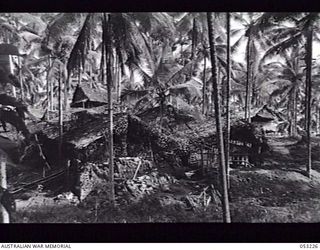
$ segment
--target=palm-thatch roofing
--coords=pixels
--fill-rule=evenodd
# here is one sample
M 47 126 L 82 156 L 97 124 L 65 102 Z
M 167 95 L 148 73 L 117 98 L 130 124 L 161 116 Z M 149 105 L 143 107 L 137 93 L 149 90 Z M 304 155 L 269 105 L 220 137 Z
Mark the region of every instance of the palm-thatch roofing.
M 255 122 L 255 121 L 260 122 L 265 122 L 277 120 L 278 121 L 283 121 L 285 120 L 281 113 L 278 112 L 269 107 L 266 106 L 268 105 L 265 105 L 256 113 L 254 117 L 252 117 L 252 121 Z
M 202 82 L 197 81 L 197 80 L 193 78 L 188 81 L 182 84 L 180 84 L 170 87 L 170 93 L 176 95 L 185 97 L 188 102 L 191 103 L 194 101 L 200 100 L 202 96 Z
M 109 120 L 107 115 L 107 108 L 105 107 L 92 108 L 92 109 L 76 111 L 68 115 L 68 120 L 64 120 L 63 132 L 64 130 L 63 137 L 64 141 L 74 145 L 78 149 L 82 149 L 101 138 L 108 135 L 108 128 Z M 50 139 L 55 140 L 59 138 L 59 133 L 58 120 L 56 119 L 50 123 L 46 122 L 42 122 L 33 127 L 32 131 L 35 133 L 43 133 Z M 122 113 L 117 113 L 113 115 L 114 123 L 114 133 L 116 136 L 121 134 L 123 132 L 116 128 L 121 121 L 119 120 L 127 120 L 127 115 Z
M 105 104 L 109 103 L 108 102 L 108 98 L 107 91 L 104 89 L 96 87 L 95 88 L 93 87 L 88 83 L 83 82 L 81 85 L 77 85 L 77 86 L 74 93 L 72 102 L 71 106 L 75 106 L 75 104 L 81 103 L 86 101 L 95 102 Z

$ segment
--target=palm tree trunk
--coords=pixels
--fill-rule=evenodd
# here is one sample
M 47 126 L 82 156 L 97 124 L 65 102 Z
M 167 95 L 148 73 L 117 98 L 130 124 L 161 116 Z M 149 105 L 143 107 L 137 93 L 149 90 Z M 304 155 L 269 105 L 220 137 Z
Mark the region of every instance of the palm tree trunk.
M 110 36 L 111 32 L 111 23 L 110 19 L 112 14 L 108 14 L 108 20 L 105 13 L 104 14 L 104 30 L 105 40 L 104 38 L 106 48 L 105 49 L 106 54 L 105 59 L 106 57 L 106 63 L 107 75 L 106 79 L 108 94 L 108 107 L 109 113 L 108 111 L 109 123 L 108 131 L 109 133 L 109 155 L 110 183 L 110 195 L 111 201 L 114 205 L 115 201 L 115 197 L 114 176 L 114 165 L 113 142 L 113 128 L 112 95 L 112 85 L 113 87 L 112 70 L 113 60 L 112 41 Z
M 193 23 L 192 38 L 191 51 L 191 55 L 190 59 L 191 61 L 194 60 L 196 50 L 197 34 L 196 20 L 197 19 L 193 18 Z M 193 68 L 193 64 L 191 64 L 189 75 L 190 80 L 192 78 Z
M 205 115 L 206 109 L 206 57 L 204 57 L 204 64 L 203 77 L 203 81 L 202 96 L 203 101 L 202 110 L 203 115 Z
M 316 134 L 320 134 L 320 109 L 318 106 L 317 108 L 318 112 L 317 110 L 318 114 L 318 133 Z
M 230 37 L 230 12 L 226 12 L 226 18 L 227 44 L 227 63 L 226 74 L 227 72 L 226 79 L 226 125 L 225 152 L 226 168 L 226 172 L 228 185 L 230 188 L 229 168 L 229 164 L 230 144 L 230 83 L 231 69 L 230 58 L 231 54 Z
M 65 111 L 69 110 L 68 109 L 68 89 L 70 85 L 70 77 L 68 74 L 67 79 L 65 79 L 65 81 L 63 91 L 64 96 L 63 105 Z
M 48 58 L 48 68 L 46 78 L 47 84 L 46 88 L 47 98 L 47 121 L 51 120 L 50 119 L 50 113 L 52 101 L 50 97 L 50 85 L 49 81 L 50 83 L 49 74 L 51 66 L 50 57 L 49 55 Z
M 296 121 L 297 115 L 297 88 L 298 87 L 294 86 L 293 93 L 293 99 L 292 116 L 292 136 L 296 136 L 297 132 L 297 123 L 296 125 L 297 119 Z
M 319 110 L 318 106 L 315 107 L 316 113 L 316 119 L 315 117 L 316 121 L 316 134 L 319 134 Z
M 24 101 L 24 89 L 23 84 L 22 71 L 22 67 L 21 60 L 20 56 L 18 56 L 19 72 L 19 78 L 20 86 L 21 100 Z
M 82 70 L 81 61 L 79 58 L 79 64 L 78 79 L 78 84 L 81 85 L 82 79 Z
M 62 165 L 62 146 L 63 128 L 63 115 L 62 98 L 62 69 L 60 65 L 59 72 L 59 77 L 58 94 L 59 112 L 59 150 L 58 148 L 59 156 L 59 166 L 61 169 Z
M 121 90 L 121 78 L 120 80 L 121 75 L 120 72 L 121 72 L 119 63 L 119 59 L 116 55 L 115 60 L 115 78 L 116 88 L 117 96 L 117 100 L 116 100 L 118 104 L 120 104 Z
M 289 129 L 288 133 L 289 131 L 289 136 L 292 136 L 293 134 L 293 92 L 290 96 L 289 94 L 289 99 L 287 105 L 287 109 L 288 111 L 287 116 L 287 120 L 288 120 L 290 125 Z
M 68 94 L 71 84 L 71 72 L 69 72 L 67 77 L 64 89 L 64 100 L 65 110 L 68 110 Z
M 306 96 L 306 107 L 307 111 L 306 115 L 307 125 L 307 174 L 310 178 L 311 176 L 312 163 L 311 154 L 311 105 L 312 83 L 312 78 L 311 80 L 312 74 L 312 48 L 313 30 L 312 26 L 308 29 L 307 33 L 306 46 L 306 91 L 307 89 Z
M 220 168 L 220 174 L 222 190 L 223 195 L 222 199 L 223 221 L 227 223 L 231 222 L 229 203 L 228 194 L 228 189 L 226 173 L 224 146 L 223 133 L 221 121 L 220 98 L 220 89 L 217 82 L 217 75 L 216 68 L 217 70 L 216 59 L 215 36 L 213 27 L 214 23 L 213 13 L 208 11 L 207 15 L 207 19 L 209 35 L 210 52 L 212 67 L 212 73 L 213 89 L 214 99 L 215 113 L 217 136 L 217 140 Z
M 0 154 L 0 184 L 3 189 L 7 189 L 7 173 L 6 169 L 7 165 L 6 163 L 7 161 L 4 155 Z M 0 204 L 1 214 L 2 219 L 2 223 L 6 224 L 10 223 L 10 218 L 9 213 L 6 209 L 2 204 Z
M 246 84 L 246 88 L 245 107 L 245 119 L 249 122 L 251 122 L 251 113 L 250 115 L 251 107 L 251 89 L 250 85 L 251 81 L 250 76 L 251 67 L 250 54 L 251 36 L 249 34 L 248 39 L 246 51 L 246 55 L 247 71 Z

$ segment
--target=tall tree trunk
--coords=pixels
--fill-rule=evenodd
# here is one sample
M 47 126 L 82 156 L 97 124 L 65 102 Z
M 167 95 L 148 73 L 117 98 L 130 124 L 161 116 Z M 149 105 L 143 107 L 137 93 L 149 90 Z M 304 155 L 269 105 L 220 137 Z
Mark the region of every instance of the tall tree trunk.
M 113 56 L 111 34 L 111 23 L 110 19 L 112 14 L 108 14 L 108 19 L 105 13 L 104 14 L 104 31 L 105 40 L 104 38 L 105 43 L 106 61 L 106 65 L 107 75 L 106 80 L 108 92 L 108 107 L 109 113 L 108 111 L 109 123 L 108 131 L 109 133 L 109 155 L 110 183 L 110 195 L 111 201 L 114 205 L 115 201 L 115 197 L 114 176 L 114 166 L 113 143 L 113 123 L 112 100 L 112 89 L 113 83 L 112 74 Z
M 62 97 L 62 85 L 63 77 L 62 70 L 62 66 L 59 66 L 59 78 L 58 93 L 59 119 L 59 150 L 58 148 L 59 156 L 59 166 L 61 169 L 62 165 L 62 151 L 63 133 L 63 116 Z
M 319 134 L 319 110 L 318 106 L 315 107 L 316 111 L 316 134 Z
M 69 91 L 71 84 L 71 73 L 72 72 L 68 73 L 64 89 L 64 100 L 65 110 L 68 110 L 68 99 Z
M 297 117 L 298 93 L 298 86 L 297 81 L 294 86 L 293 109 L 293 136 L 297 136 Z M 296 55 L 293 61 L 293 66 L 296 73 L 297 74 L 298 74 L 300 70 L 299 65 L 299 60 L 300 60 L 299 56 L 299 52 L 298 47 L 295 52 L 295 56 Z
M 19 78 L 20 86 L 21 100 L 24 101 L 24 89 L 23 85 L 22 70 L 22 65 L 20 56 L 18 56 L 19 72 Z
M 287 115 L 287 119 L 289 122 L 290 127 L 289 128 L 289 136 L 293 136 L 293 93 L 289 95 L 289 99 L 287 104 L 287 108 L 288 112 Z
M 3 189 L 7 189 L 7 178 L 6 167 L 6 163 L 7 161 L 5 156 L 1 154 L 0 155 L 0 182 L 1 186 Z M 1 211 L 2 223 L 6 224 L 10 223 L 10 220 L 9 213 L 3 205 L 4 204 L 0 204 Z
M 64 97 L 63 106 L 65 111 L 69 110 L 68 109 L 68 89 L 70 85 L 70 80 L 69 73 L 66 79 L 65 79 L 63 91 L 64 93 Z
M 230 36 L 230 14 L 228 11 L 226 14 L 226 21 L 227 41 L 227 58 L 226 63 L 227 61 L 226 76 L 226 121 L 225 148 L 226 172 L 228 185 L 230 188 L 229 168 L 229 164 L 230 144 L 230 86 L 231 70 L 231 66 L 230 59 L 231 55 Z
M 297 104 L 297 89 L 296 84 L 293 88 L 292 101 L 291 112 L 292 116 L 290 118 L 291 127 L 290 132 L 290 136 L 296 136 L 297 131 L 296 130 L 296 120 Z
M 202 112 L 204 116 L 206 112 L 206 57 L 204 57 L 204 64 L 203 77 L 203 81 L 202 96 L 203 99 Z
M 317 135 L 320 134 L 320 109 L 318 105 L 317 107 L 317 117 L 318 121 L 317 124 L 318 122 L 317 131 Z
M 50 84 L 49 73 L 51 68 L 51 64 L 50 57 L 49 54 L 47 59 L 48 61 L 48 68 L 46 78 L 47 84 L 46 88 L 47 100 L 47 121 L 51 120 L 50 119 L 50 114 L 52 101 L 50 97 Z
M 250 52 L 251 42 L 251 36 L 249 33 L 248 38 L 248 40 L 246 50 L 246 56 L 247 70 L 246 75 L 247 73 L 246 80 L 246 88 L 245 107 L 245 119 L 249 122 L 251 122 L 251 113 L 250 115 L 251 107 L 251 78 L 250 80 L 251 72 L 250 74 L 251 68 Z
M 81 61 L 79 58 L 79 64 L 78 79 L 78 84 L 81 85 L 82 79 L 82 68 Z
M 307 33 L 306 46 L 306 91 L 307 89 L 306 97 L 307 103 L 306 102 L 307 113 L 306 115 L 307 125 L 307 173 L 310 178 L 311 176 L 312 163 L 311 154 L 311 105 L 312 83 L 312 52 L 313 28 L 311 25 L 308 29 Z
M 119 63 L 119 59 L 117 55 L 115 58 L 115 80 L 116 86 L 117 100 L 116 100 L 118 104 L 120 104 L 121 92 L 121 71 Z
M 191 54 L 190 61 L 193 61 L 195 57 L 197 42 L 197 33 L 196 20 L 197 19 L 193 18 L 193 24 L 192 35 Z M 193 74 L 193 64 L 191 64 L 189 75 L 190 80 L 191 79 Z
M 212 72 L 213 92 L 214 96 L 215 116 L 216 122 L 217 140 L 220 168 L 220 174 L 222 190 L 223 195 L 222 199 L 223 221 L 227 223 L 231 222 L 229 203 L 228 194 L 228 189 L 226 173 L 224 146 L 223 133 L 221 121 L 220 98 L 220 89 L 217 82 L 217 75 L 216 68 L 217 70 L 216 59 L 215 37 L 214 30 L 214 18 L 212 12 L 207 12 L 207 19 L 209 35 L 210 55 L 211 56 Z
M 318 130 L 317 134 L 320 134 L 320 109 L 317 105 L 318 119 Z

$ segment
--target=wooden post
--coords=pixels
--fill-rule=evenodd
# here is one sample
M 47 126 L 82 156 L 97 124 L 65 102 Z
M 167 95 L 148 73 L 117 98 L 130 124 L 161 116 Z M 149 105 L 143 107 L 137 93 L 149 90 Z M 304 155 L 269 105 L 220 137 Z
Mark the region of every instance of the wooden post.
M 3 189 L 7 189 L 7 185 L 6 168 L 6 160 L 4 155 L 0 155 L 1 167 L 0 178 L 1 176 L 1 186 Z M 8 212 L 2 204 L 1 205 L 2 223 L 10 223 L 9 214 Z
M 18 58 L 19 72 L 19 76 L 20 88 L 21 100 L 24 101 L 24 92 L 23 85 L 22 72 L 21 59 L 19 55 Z

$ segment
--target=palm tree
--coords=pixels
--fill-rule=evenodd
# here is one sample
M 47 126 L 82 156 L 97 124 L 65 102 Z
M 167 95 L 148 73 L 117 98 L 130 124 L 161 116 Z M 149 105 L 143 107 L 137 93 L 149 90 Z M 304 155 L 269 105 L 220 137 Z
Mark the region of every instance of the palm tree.
M 243 42 L 246 41 L 245 57 L 246 63 L 246 85 L 245 108 L 245 118 L 249 123 L 251 120 L 251 105 L 256 102 L 255 81 L 253 81 L 254 76 L 253 72 L 256 67 L 257 69 L 258 63 L 257 57 L 259 56 L 258 50 L 259 51 L 262 44 L 263 38 L 260 31 L 266 24 L 265 18 L 267 17 L 259 13 L 250 12 L 243 15 L 235 13 L 231 16 L 237 21 L 243 25 L 243 28 L 236 29 L 232 31 L 233 36 L 238 36 L 240 33 L 240 36 L 236 42 L 232 45 L 232 51 L 236 51 Z
M 306 94 L 305 107 L 306 111 L 305 115 L 306 119 L 307 143 L 307 164 L 306 171 L 309 178 L 311 174 L 312 163 L 311 154 L 311 115 L 312 73 L 312 54 L 313 50 L 312 43 L 314 39 L 319 40 L 318 36 L 312 34 L 319 31 L 319 26 L 315 24 L 319 21 L 319 13 L 291 13 L 287 15 L 273 13 L 268 15 L 270 15 L 272 19 L 278 22 L 285 21 L 291 21 L 294 25 L 295 29 L 291 29 L 287 31 L 285 31 L 277 37 L 279 42 L 268 51 L 270 53 L 279 53 L 280 51 L 284 51 L 291 47 L 300 43 L 304 43 L 306 52 L 305 60 L 306 68 L 306 84 L 305 90 Z
M 109 133 L 111 137 L 109 146 L 110 174 L 112 179 L 113 164 L 112 125 L 112 101 L 111 96 L 112 87 L 119 84 L 114 82 L 113 77 L 114 71 L 112 68 L 115 60 L 117 63 L 116 67 L 120 68 L 122 74 L 125 74 L 125 67 L 136 69 L 142 67 L 143 61 L 151 62 L 151 52 L 148 39 L 148 35 L 143 34 L 143 30 L 149 30 L 155 27 L 163 26 L 168 27 L 167 16 L 163 13 L 152 13 L 148 14 L 142 13 L 114 13 L 110 14 L 86 14 L 80 33 L 72 49 L 67 65 L 68 77 L 73 70 L 79 68 L 80 64 L 83 69 L 86 60 L 92 39 L 98 37 L 99 33 L 96 29 L 97 23 L 102 22 L 102 42 L 100 47 L 102 52 L 101 62 L 102 68 L 107 70 L 105 78 L 105 70 L 102 71 L 103 82 L 107 81 L 109 100 L 109 116 L 110 122 Z M 113 179 L 111 180 L 111 200 L 114 201 L 114 194 Z M 149 36 L 153 33 L 151 32 Z
M 104 12 L 103 17 L 103 43 L 105 55 L 103 57 L 105 61 L 104 66 L 105 64 L 107 74 L 104 78 L 104 82 L 107 86 L 108 92 L 108 106 L 109 112 L 108 110 L 109 124 L 108 130 L 109 138 L 109 153 L 110 187 L 110 195 L 112 203 L 114 204 L 115 200 L 114 174 L 114 164 L 113 141 L 113 122 L 112 101 L 113 103 L 112 96 L 112 87 L 113 83 L 112 74 L 113 59 L 112 42 L 113 37 L 111 32 L 112 30 L 112 23 L 111 19 L 112 17 L 109 13 L 108 16 Z
M 227 60 L 226 58 L 227 63 L 226 72 L 227 70 L 226 85 L 226 132 L 225 145 L 226 171 L 228 183 L 230 186 L 229 173 L 229 161 L 230 141 L 230 110 L 229 112 L 230 104 L 230 85 L 231 67 L 230 58 L 231 56 L 230 51 L 231 53 L 230 40 L 230 12 L 226 12 L 226 22 L 227 42 Z
M 309 24 L 306 31 L 306 90 L 307 102 L 306 106 L 307 112 L 307 128 L 308 152 L 308 156 L 307 173 L 310 178 L 311 176 L 312 161 L 311 156 L 311 105 L 312 83 L 312 53 L 313 31 L 313 24 Z M 308 21 L 312 21 L 314 17 L 312 15 Z
M 276 61 L 272 61 L 266 64 L 262 65 L 262 71 L 265 77 L 261 82 L 259 89 L 260 95 L 264 95 L 265 102 L 276 106 L 276 108 L 284 107 L 285 112 L 287 112 L 288 120 L 290 124 L 289 130 L 290 136 L 296 136 L 297 132 L 297 122 L 298 110 L 297 108 L 299 99 L 302 93 L 301 88 L 303 85 L 303 79 L 305 67 L 300 63 L 302 56 L 300 47 L 296 47 L 286 51 L 282 52 L 281 55 L 283 62 L 281 62 L 277 57 Z
M 218 86 L 216 68 L 216 57 L 214 25 L 214 16 L 212 12 L 207 12 L 207 17 L 209 37 L 210 52 L 212 67 L 212 76 L 214 96 L 215 115 L 216 123 L 217 139 L 219 155 L 220 165 L 220 173 L 221 181 L 223 196 L 222 202 L 223 210 L 223 221 L 227 223 L 231 222 L 229 203 L 228 194 L 228 189 L 226 173 L 226 167 L 224 147 L 223 133 L 221 121 L 220 98 L 220 87 Z

